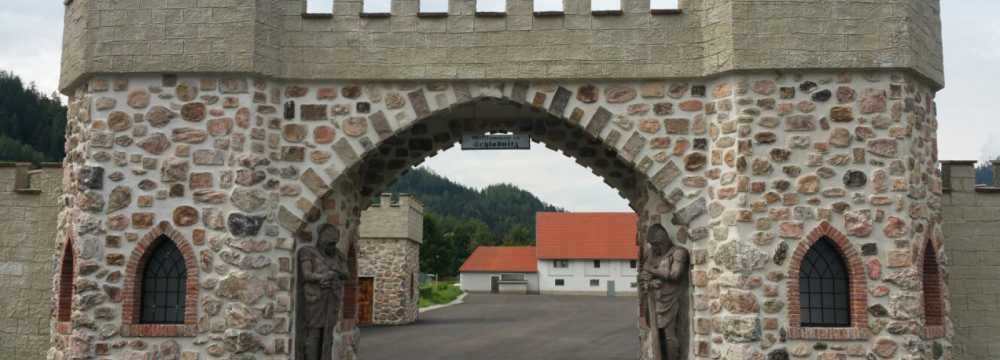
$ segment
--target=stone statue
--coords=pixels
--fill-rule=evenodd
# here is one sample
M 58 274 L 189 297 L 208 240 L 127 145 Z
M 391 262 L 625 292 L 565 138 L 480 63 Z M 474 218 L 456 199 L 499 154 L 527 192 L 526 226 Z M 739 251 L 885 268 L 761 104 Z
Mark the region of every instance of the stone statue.
M 342 285 L 349 275 L 347 257 L 337 248 L 340 241 L 340 232 L 334 225 L 326 224 L 320 228 L 316 246 L 304 246 L 298 252 L 300 293 L 299 318 L 302 337 L 297 357 L 300 360 L 333 360 L 333 343 L 336 326 L 339 319 L 344 290 Z
M 646 290 L 648 318 L 651 333 L 655 333 L 654 343 L 658 345 L 658 359 L 679 360 L 681 347 L 678 331 L 679 319 L 682 297 L 685 293 L 684 277 L 688 268 L 689 255 L 686 249 L 674 245 L 665 228 L 658 223 L 649 228 L 644 250 L 644 257 L 640 276 Z

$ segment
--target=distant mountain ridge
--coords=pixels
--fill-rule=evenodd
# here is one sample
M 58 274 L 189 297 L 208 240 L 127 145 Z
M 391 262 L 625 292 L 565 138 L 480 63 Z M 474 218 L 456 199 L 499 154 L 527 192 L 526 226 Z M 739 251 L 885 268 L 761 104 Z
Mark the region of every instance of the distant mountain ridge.
M 535 213 L 540 211 L 561 212 L 565 210 L 544 202 L 533 194 L 514 185 L 503 183 L 488 186 L 480 191 L 453 181 L 425 168 L 416 168 L 403 175 L 388 190 L 392 192 L 413 194 L 431 211 L 438 216 L 479 220 L 486 224 L 498 239 L 502 239 L 521 225 L 527 227 L 532 240 L 534 236 L 534 221 Z
M 61 162 L 64 156 L 65 129 L 67 109 L 56 94 L 49 96 L 44 95 L 32 84 L 25 85 L 19 77 L 7 71 L 0 71 L 0 161 L 49 162 Z

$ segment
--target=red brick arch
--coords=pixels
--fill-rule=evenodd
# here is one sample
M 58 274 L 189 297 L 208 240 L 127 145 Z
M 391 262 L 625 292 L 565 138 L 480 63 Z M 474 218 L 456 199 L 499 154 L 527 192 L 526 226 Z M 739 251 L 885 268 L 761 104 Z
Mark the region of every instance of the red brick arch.
M 825 221 L 810 232 L 805 241 L 800 243 L 793 254 L 789 265 L 787 294 L 789 326 L 788 338 L 793 339 L 844 340 L 863 340 L 869 338 L 867 310 L 867 281 L 862 261 L 859 252 L 846 236 Z M 803 258 L 812 246 L 823 237 L 829 238 L 836 246 L 844 260 L 849 272 L 851 327 L 835 328 L 801 327 L 801 308 L 799 298 L 799 275 Z
M 189 242 L 167 222 L 161 222 L 138 242 L 129 257 L 125 272 L 125 282 L 123 292 L 122 335 L 138 337 L 188 337 L 195 336 L 197 332 L 197 320 L 199 278 L 197 262 L 194 250 Z M 184 324 L 139 324 L 139 313 L 141 305 L 142 272 L 150 255 L 150 249 L 154 248 L 162 235 L 173 242 L 184 257 L 187 273 Z
M 921 299 L 925 315 L 925 324 L 921 335 L 926 339 L 944 338 L 946 334 L 945 321 L 947 315 L 944 301 L 945 289 L 943 275 L 936 255 L 940 253 L 939 245 L 934 242 L 932 236 L 934 227 L 929 227 L 928 233 L 923 244 L 918 247 L 915 262 L 922 279 L 922 294 Z M 929 254 L 927 250 L 932 250 Z

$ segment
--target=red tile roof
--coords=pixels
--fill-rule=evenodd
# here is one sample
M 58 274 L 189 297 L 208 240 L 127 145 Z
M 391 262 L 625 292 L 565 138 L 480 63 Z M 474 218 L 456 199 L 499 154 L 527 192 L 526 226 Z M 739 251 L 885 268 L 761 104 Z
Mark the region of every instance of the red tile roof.
M 460 272 L 521 272 L 532 273 L 537 272 L 537 265 L 536 248 L 532 246 L 508 247 L 500 247 L 478 246 L 460 268 Z
M 537 255 L 539 259 L 593 259 L 636 260 L 638 256 L 638 246 L 636 245 L 637 217 L 635 213 L 564 213 L 540 212 L 536 215 L 536 237 Z

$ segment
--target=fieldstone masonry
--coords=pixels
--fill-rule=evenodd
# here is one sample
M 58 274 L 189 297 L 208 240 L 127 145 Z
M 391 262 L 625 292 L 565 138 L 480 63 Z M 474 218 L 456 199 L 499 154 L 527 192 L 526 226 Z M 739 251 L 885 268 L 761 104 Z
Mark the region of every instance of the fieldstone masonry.
M 373 277 L 374 289 L 372 323 L 378 325 L 398 325 L 412 323 L 417 319 L 419 306 L 419 268 L 420 248 L 423 238 L 423 205 L 414 197 L 402 193 L 395 202 L 390 194 L 382 194 L 377 202 L 362 213 L 360 229 L 361 238 L 358 249 L 358 277 Z
M 295 356 L 296 250 L 314 244 L 318 227 L 329 224 L 341 232 L 343 254 L 358 248 L 360 212 L 400 173 L 454 144 L 463 134 L 502 131 L 526 134 L 586 166 L 628 200 L 639 216 L 641 229 L 659 222 L 691 253 L 691 304 L 682 338 L 684 358 L 762 359 L 866 357 L 870 359 L 952 358 L 947 287 L 940 288 L 941 325 L 928 326 L 921 302 L 924 248 L 947 258 L 941 223 L 942 186 L 937 165 L 935 92 L 941 87 L 939 4 L 935 0 L 777 3 L 770 1 L 690 0 L 679 13 L 660 16 L 630 1 L 621 15 L 590 14 L 574 2 L 562 16 L 534 17 L 523 0 L 510 2 L 505 16 L 481 17 L 470 12 L 473 1 L 453 1 L 452 14 L 434 19 L 415 16 L 416 1 L 397 1 L 390 17 L 358 17 L 359 2 L 339 1 L 332 17 L 303 17 L 302 1 L 116 2 L 77 0 L 68 3 L 62 85 L 70 100 L 64 187 L 67 204 L 58 223 L 57 250 L 69 239 L 78 265 L 70 321 L 53 321 L 52 359 L 171 358 L 287 359 Z M 821 235 L 833 239 L 851 275 L 851 327 L 805 329 L 798 321 L 796 269 L 804 253 Z M 138 303 L 132 264 L 141 264 L 149 238 L 165 233 L 185 255 L 190 295 L 184 324 L 131 324 Z M 355 306 L 345 306 L 335 339 L 335 359 L 356 359 L 360 345 Z M 640 323 L 639 359 L 655 359 L 646 328 Z

